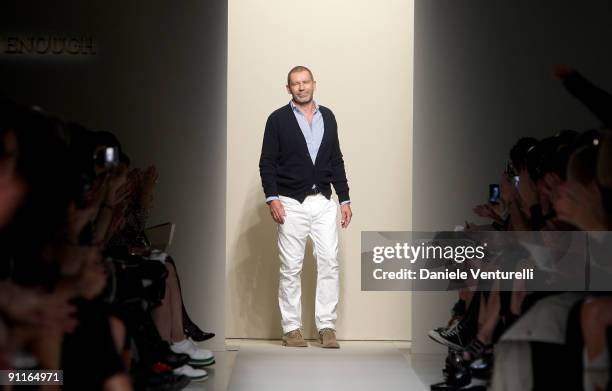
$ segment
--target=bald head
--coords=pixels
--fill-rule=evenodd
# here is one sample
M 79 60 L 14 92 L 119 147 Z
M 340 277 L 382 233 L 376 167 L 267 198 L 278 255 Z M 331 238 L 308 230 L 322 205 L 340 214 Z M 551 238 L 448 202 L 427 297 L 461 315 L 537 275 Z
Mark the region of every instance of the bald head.
M 307 72 L 309 73 L 311 80 L 315 81 L 312 73 L 308 68 L 304 66 L 299 65 L 294 67 L 289 71 L 289 72 L 287 76 L 287 84 L 289 85 L 291 80 L 291 76 L 293 73 L 306 71 Z

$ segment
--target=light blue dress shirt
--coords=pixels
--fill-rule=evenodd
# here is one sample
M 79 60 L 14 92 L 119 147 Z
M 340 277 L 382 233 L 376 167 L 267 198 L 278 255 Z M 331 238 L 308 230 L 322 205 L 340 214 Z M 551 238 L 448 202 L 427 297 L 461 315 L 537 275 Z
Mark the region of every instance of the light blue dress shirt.
M 293 102 L 293 99 L 290 102 L 293 112 L 301 130 L 306 141 L 307 147 L 313 164 L 315 164 L 317 155 L 321 144 L 324 132 L 324 124 L 323 117 L 319 109 L 319 105 L 314 101 L 315 108 L 311 124 L 309 123 L 306 117 Z M 279 196 L 271 196 L 266 199 L 267 204 L 268 203 L 273 200 L 279 199 Z M 343 205 L 351 202 L 350 200 L 346 200 L 340 204 Z
M 314 103 L 315 108 L 312 120 L 310 125 L 306 117 L 291 100 L 290 103 L 297 121 L 306 141 L 308 150 L 313 164 L 315 164 L 317 154 L 321 144 L 324 132 L 324 123 L 322 115 L 319 109 L 319 105 L 315 102 Z

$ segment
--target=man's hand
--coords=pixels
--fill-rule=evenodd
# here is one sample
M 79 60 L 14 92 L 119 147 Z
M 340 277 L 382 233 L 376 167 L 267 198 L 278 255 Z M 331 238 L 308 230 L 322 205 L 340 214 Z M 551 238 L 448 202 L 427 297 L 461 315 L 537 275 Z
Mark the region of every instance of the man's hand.
M 352 217 L 352 213 L 351 208 L 349 203 L 340 205 L 342 218 L 341 219 L 341 227 L 343 228 L 347 228 L 350 222 Z
M 280 200 L 272 200 L 269 205 L 270 209 L 271 217 L 272 215 L 273 220 L 279 224 L 284 224 L 285 218 L 285 214 L 286 216 L 284 209 Z

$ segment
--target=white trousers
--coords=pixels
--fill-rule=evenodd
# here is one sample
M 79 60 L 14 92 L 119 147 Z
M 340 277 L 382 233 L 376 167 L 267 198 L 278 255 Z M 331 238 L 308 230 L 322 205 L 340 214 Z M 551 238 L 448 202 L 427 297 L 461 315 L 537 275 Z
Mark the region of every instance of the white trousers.
M 315 323 L 318 330 L 325 328 L 335 329 L 336 311 L 339 294 L 339 266 L 337 257 L 338 247 L 337 214 L 338 206 L 332 199 L 328 199 L 320 194 L 306 197 L 303 203 L 288 197 L 280 196 L 280 200 L 286 213 L 284 224 L 278 224 L 278 243 L 280 260 L 279 304 L 281 315 L 283 332 L 286 333 L 301 327 L 301 275 L 306 243 L 309 236 L 312 240 L 317 262 L 317 280 L 315 310 Z

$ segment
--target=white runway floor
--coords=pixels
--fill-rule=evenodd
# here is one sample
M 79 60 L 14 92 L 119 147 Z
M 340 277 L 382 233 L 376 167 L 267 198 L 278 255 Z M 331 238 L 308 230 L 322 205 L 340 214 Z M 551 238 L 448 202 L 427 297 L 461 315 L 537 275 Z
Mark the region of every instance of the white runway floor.
M 226 345 L 238 347 L 239 351 L 215 352 L 217 362 L 209 371 L 210 378 L 203 382 L 191 384 L 186 390 L 227 391 L 340 391 L 383 390 L 387 391 L 404 390 L 424 391 L 429 390 L 429 384 L 440 380 L 444 357 L 439 355 L 410 355 L 409 344 L 396 342 L 341 341 L 341 350 L 323 349 L 310 340 L 308 348 L 286 348 L 281 346 L 279 341 L 228 340 Z

